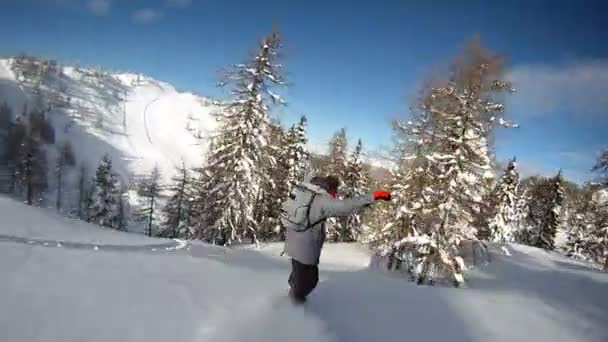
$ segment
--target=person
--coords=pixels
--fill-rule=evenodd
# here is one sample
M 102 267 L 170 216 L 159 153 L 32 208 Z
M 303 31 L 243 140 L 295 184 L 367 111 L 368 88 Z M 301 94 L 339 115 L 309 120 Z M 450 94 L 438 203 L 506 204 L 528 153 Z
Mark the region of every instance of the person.
M 289 296 L 295 303 L 304 303 L 307 297 L 316 287 L 318 283 L 319 273 L 318 267 L 321 251 L 325 241 L 326 233 L 325 221 L 331 217 L 346 217 L 358 210 L 366 207 L 378 200 L 391 200 L 391 194 L 381 190 L 365 195 L 343 199 L 338 199 L 337 194 L 340 181 L 337 177 L 331 176 L 324 177 L 315 175 L 309 182 L 300 183 L 290 195 L 283 207 L 285 213 L 284 222 L 286 229 L 286 239 L 284 251 L 291 259 L 292 268 L 288 281 L 290 287 Z

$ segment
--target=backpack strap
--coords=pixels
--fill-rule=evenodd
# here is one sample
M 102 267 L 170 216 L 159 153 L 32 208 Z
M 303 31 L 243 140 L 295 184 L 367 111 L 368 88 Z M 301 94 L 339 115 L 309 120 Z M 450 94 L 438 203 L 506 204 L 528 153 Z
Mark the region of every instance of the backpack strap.
M 312 223 L 310 221 L 310 208 L 312 207 L 312 203 L 319 194 L 311 190 L 312 194 L 312 195 L 306 206 L 306 219 L 307 223 L 305 228 L 303 229 L 295 229 L 295 231 L 301 233 L 306 231 L 320 223 L 325 220 L 325 217 L 321 218 L 316 221 Z M 310 191 L 310 188 L 306 190 Z

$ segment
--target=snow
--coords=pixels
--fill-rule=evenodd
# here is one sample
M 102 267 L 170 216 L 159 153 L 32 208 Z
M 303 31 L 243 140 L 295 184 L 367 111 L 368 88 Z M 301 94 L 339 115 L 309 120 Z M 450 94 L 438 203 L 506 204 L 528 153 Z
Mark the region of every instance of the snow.
M 154 252 L 130 246 L 119 250 L 104 250 L 104 245 L 111 243 L 147 243 L 158 240 L 120 232 L 113 232 L 84 223 L 72 223 L 45 210 L 29 207 L 0 196 L 1 233 L 21 235 L 22 241 L 0 240 L 0 301 L 6 309 L 0 311 L 0 327 L 5 341 L 42 341 L 46 342 L 95 341 L 165 342 L 170 341 L 257 342 L 312 341 L 333 342 L 394 341 L 406 339 L 413 341 L 504 341 L 599 342 L 608 340 L 608 298 L 604 295 L 608 289 L 608 275 L 554 253 L 530 247 L 509 244 L 510 256 L 505 255 L 498 246 L 490 248 L 491 263 L 468 271 L 464 288 L 458 289 L 415 285 L 394 274 L 368 268 L 370 254 L 366 247 L 354 244 L 326 244 L 321 259 L 320 284 L 304 307 L 294 307 L 285 300 L 290 260 L 280 256 L 283 244 L 262 245 L 259 249 L 246 246 L 230 249 L 194 242 L 186 248 Z M 43 246 L 34 242 L 42 237 L 48 240 L 74 240 L 94 242 L 97 249 L 72 248 L 69 244 Z
M 7 59 L 0 59 L 0 97 L 3 101 L 7 101 L 9 106 L 16 109 L 18 108 L 20 110 L 23 106 L 25 100 L 27 99 L 25 94 L 21 87 L 15 82 L 16 76 L 9 66 L 10 66 L 11 60 Z
M 73 242 L 93 244 L 132 245 L 141 245 L 165 243 L 172 240 L 151 239 L 140 234 L 130 233 L 124 233 L 111 229 L 103 229 L 76 219 L 72 219 L 58 214 L 52 209 L 35 209 L 4 196 L 0 196 L 0 235 L 42 240 L 53 240 L 60 241 L 59 244 L 66 242 Z

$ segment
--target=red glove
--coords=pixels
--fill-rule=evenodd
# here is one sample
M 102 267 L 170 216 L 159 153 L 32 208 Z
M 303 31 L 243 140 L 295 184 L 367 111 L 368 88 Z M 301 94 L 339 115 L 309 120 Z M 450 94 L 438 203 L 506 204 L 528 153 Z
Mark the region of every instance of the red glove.
M 378 190 L 373 193 L 373 196 L 374 200 L 379 200 L 390 201 L 391 199 L 391 194 L 388 192 L 382 190 Z

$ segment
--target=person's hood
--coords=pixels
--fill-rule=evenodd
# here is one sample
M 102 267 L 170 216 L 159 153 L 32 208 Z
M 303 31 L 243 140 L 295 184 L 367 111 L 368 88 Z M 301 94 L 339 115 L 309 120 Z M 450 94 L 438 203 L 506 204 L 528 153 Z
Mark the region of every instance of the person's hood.
M 321 187 L 321 186 L 307 182 L 303 182 L 299 184 L 299 186 L 316 193 L 319 194 L 329 194 L 326 190 Z
M 309 190 L 318 194 L 324 194 L 329 196 L 333 198 L 334 198 L 338 197 L 336 193 L 329 192 L 319 185 L 307 182 L 304 182 L 299 185 Z

